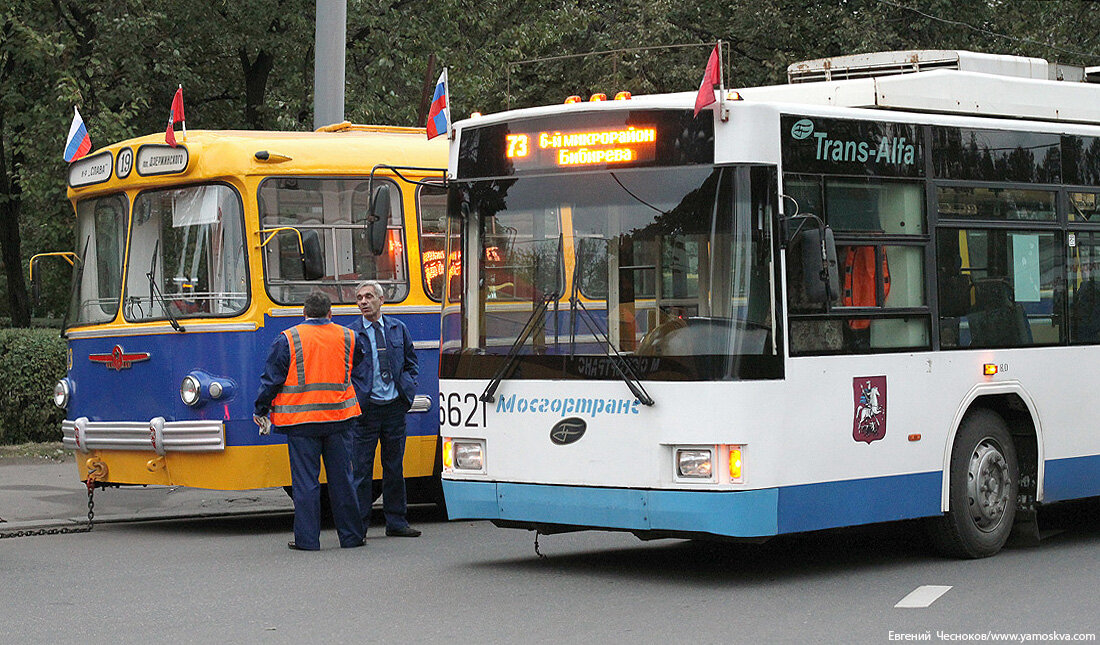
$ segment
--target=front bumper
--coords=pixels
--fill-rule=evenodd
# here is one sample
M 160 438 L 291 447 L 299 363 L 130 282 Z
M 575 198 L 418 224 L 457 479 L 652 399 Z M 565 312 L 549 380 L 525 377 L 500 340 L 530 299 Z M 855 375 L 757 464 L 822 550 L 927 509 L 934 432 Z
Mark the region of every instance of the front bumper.
M 778 532 L 778 490 L 712 491 L 651 490 L 444 480 L 443 487 L 450 519 L 490 519 L 506 525 L 530 528 L 553 527 L 576 529 L 600 529 L 687 536 L 701 534 L 745 538 L 774 537 Z

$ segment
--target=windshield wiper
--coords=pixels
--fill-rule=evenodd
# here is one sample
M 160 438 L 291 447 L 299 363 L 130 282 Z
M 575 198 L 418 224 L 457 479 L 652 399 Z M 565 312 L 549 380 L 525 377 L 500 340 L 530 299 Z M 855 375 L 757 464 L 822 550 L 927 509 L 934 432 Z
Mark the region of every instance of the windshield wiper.
M 479 398 L 482 402 L 491 403 L 495 401 L 495 393 L 501 382 L 508 375 L 517 363 L 520 349 L 526 342 L 535 329 L 540 325 L 551 302 L 558 300 L 559 294 L 555 292 L 545 295 L 538 303 L 526 322 L 524 327 L 511 346 L 504 363 L 497 371 Z
M 185 330 L 172 313 L 169 304 L 161 292 L 155 280 L 155 272 L 157 261 L 157 252 L 159 248 L 159 238 L 155 243 L 151 259 L 150 271 L 146 274 L 149 280 L 150 294 L 151 302 L 159 300 L 167 316 L 172 327 L 179 332 L 184 332 Z
M 579 299 L 579 284 L 581 259 L 575 258 L 570 298 L 570 357 L 574 356 L 575 350 L 575 322 L 578 309 L 584 314 L 581 318 L 590 331 L 598 341 L 602 339 L 606 357 L 610 360 L 612 365 L 633 395 L 643 404 L 650 407 L 656 403 L 642 385 L 641 380 L 627 359 L 614 347 L 606 333 L 600 330 L 593 316 Z

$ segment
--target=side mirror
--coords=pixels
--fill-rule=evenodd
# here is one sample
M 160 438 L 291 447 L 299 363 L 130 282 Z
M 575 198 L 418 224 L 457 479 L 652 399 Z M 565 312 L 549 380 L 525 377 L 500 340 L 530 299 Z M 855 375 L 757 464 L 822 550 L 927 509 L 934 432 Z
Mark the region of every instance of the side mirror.
M 378 256 L 384 253 L 387 239 L 387 229 L 391 211 L 390 185 L 382 184 L 375 191 L 371 199 L 367 227 L 367 234 L 369 246 L 372 254 Z
M 321 248 L 318 232 L 314 230 L 311 230 L 302 232 L 302 241 L 303 249 L 302 258 L 303 279 L 309 281 L 313 281 L 321 279 L 325 275 L 324 266 L 324 260 Z
M 801 234 L 801 245 L 803 273 L 802 278 L 805 294 L 810 301 L 825 303 L 834 301 L 840 294 L 840 287 L 836 248 L 833 233 L 829 226 L 805 228 Z

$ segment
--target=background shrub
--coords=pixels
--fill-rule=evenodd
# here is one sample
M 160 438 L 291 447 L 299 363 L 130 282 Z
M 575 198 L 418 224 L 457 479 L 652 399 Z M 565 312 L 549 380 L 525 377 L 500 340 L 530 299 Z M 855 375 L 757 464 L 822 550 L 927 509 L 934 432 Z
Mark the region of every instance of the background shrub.
M 53 405 L 51 398 L 54 384 L 66 374 L 66 344 L 56 329 L 0 329 L 0 444 L 16 444 L 28 442 L 61 441 L 60 425 L 64 418 L 64 412 Z

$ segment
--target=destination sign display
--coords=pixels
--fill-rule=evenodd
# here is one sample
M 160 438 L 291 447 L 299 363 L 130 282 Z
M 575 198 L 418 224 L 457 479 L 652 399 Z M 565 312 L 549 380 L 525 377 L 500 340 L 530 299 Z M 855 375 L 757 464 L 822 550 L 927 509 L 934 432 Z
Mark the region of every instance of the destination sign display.
M 511 134 L 505 135 L 506 143 L 505 156 L 514 163 L 529 167 L 566 167 L 595 166 L 653 161 L 656 155 L 657 127 L 650 125 L 642 125 L 598 130 L 572 131 L 547 131 Z
M 111 178 L 113 166 L 112 156 L 110 152 L 104 152 L 91 156 L 85 157 L 70 164 L 68 182 L 70 187 L 77 188 L 105 182 Z
M 186 169 L 189 159 L 189 154 L 187 148 L 181 145 L 176 147 L 165 145 L 144 145 L 139 148 L 137 155 L 137 171 L 140 176 L 146 176 L 181 173 Z
M 714 158 L 714 132 L 712 119 L 694 117 L 691 110 L 610 110 L 576 113 L 565 112 L 551 116 L 463 128 L 460 135 L 457 178 L 505 176 L 535 172 L 573 171 L 666 165 L 711 164 Z

